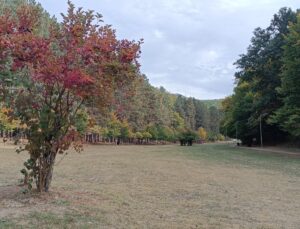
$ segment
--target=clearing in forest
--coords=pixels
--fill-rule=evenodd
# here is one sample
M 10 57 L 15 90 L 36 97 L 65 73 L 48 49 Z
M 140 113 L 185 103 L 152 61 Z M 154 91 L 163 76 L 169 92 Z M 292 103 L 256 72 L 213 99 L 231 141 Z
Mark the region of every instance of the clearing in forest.
M 17 181 L 21 176 L 19 172 L 26 155 L 17 155 L 12 148 L 0 149 L 0 228 L 160 228 L 297 228 L 300 224 L 300 157 L 294 156 L 287 156 L 243 149 L 223 144 L 208 144 L 189 147 L 181 147 L 176 145 L 158 146 L 87 146 L 84 152 L 79 154 L 71 152 L 55 168 L 51 192 L 40 196 L 33 194 L 22 194 L 20 188 L 16 187 Z

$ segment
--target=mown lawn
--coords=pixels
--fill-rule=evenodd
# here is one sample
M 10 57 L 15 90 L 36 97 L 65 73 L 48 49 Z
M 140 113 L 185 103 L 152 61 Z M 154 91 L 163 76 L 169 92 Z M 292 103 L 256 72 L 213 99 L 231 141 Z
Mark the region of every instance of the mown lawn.
M 206 144 L 189 147 L 182 147 L 174 145 L 164 146 L 87 146 L 85 151 L 80 154 L 71 152 L 56 166 L 51 193 L 42 195 L 30 194 L 23 195 L 20 190 L 15 187 L 20 176 L 19 171 L 26 155 L 18 155 L 11 149 L 0 149 L 0 228 L 299 228 L 300 222 L 300 158 L 295 156 L 285 156 L 239 148 L 224 144 Z

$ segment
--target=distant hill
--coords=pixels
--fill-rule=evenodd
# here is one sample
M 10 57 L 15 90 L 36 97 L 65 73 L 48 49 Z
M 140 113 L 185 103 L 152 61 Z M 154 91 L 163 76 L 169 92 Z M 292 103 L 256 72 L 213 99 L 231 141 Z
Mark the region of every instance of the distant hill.
M 214 106 L 218 108 L 221 108 L 221 103 L 223 99 L 213 99 L 211 100 L 199 100 L 203 102 L 208 106 L 206 107 L 209 107 Z

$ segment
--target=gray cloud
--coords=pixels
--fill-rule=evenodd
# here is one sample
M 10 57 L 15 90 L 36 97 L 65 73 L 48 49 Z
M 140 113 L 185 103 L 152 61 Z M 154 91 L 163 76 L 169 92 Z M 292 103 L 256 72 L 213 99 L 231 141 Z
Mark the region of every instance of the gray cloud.
M 274 14 L 278 11 L 280 7 L 287 6 L 295 9 L 297 5 L 297 0 L 262 0 L 258 1 L 244 0 L 187 0 L 183 1 L 177 0 L 154 0 L 150 1 L 132 0 L 123 1 L 119 0 L 74 0 L 75 6 L 82 6 L 86 9 L 92 9 L 103 14 L 105 23 L 112 24 L 117 31 L 117 35 L 121 38 L 135 39 L 144 38 L 145 42 L 142 48 L 143 53 L 140 61 L 142 65 L 141 71 L 146 74 L 152 84 L 156 86 L 164 86 L 168 91 L 202 99 L 221 98 L 231 94 L 234 84 L 234 68 L 232 64 L 238 57 L 238 55 L 245 52 L 248 45 L 254 29 L 259 26 L 266 27 Z M 60 12 L 66 12 L 66 3 L 62 4 L 60 0 L 39 0 L 46 10 L 58 16 Z

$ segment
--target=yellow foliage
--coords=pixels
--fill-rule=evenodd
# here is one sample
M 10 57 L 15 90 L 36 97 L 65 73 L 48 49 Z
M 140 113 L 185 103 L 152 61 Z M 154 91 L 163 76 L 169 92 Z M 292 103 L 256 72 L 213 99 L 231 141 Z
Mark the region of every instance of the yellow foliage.
M 225 141 L 225 136 L 221 134 L 218 135 L 218 140 L 221 141 Z
M 98 125 L 94 125 L 88 129 L 90 132 L 97 134 L 101 134 L 103 130 L 103 128 L 102 128 Z
M 13 119 L 9 117 L 9 113 L 12 111 L 10 109 L 3 107 L 0 110 L 0 126 L 7 130 L 12 130 L 21 127 L 20 122 L 19 120 Z
M 201 140 L 205 141 L 207 138 L 207 134 L 206 130 L 202 127 L 201 126 L 198 130 L 198 135 Z

